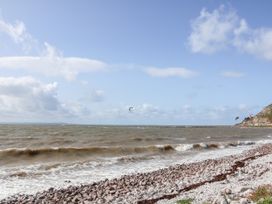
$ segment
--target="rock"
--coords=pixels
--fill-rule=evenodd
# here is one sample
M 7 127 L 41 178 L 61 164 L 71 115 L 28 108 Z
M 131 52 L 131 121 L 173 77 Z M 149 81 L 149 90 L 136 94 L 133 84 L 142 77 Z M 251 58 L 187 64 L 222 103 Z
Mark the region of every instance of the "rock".
M 241 199 L 240 200 L 240 204 L 246 204 L 250 203 L 248 199 L 247 198 L 243 198 Z
M 227 194 L 231 194 L 232 193 L 231 189 L 227 188 L 223 191 Z
M 266 107 L 260 112 L 257 115 L 253 116 L 249 116 L 244 119 L 241 123 L 237 124 L 237 126 L 244 127 L 257 127 L 270 126 L 271 128 L 272 124 L 271 118 L 272 112 L 272 104 L 271 104 Z
M 119 199 L 118 197 L 115 201 L 118 203 L 123 203 L 123 199 L 119 197 Z
M 228 201 L 223 197 L 219 196 L 214 200 L 213 200 L 212 204 L 228 204 Z
M 92 204 L 92 202 L 90 201 L 84 201 L 83 204 Z
M 250 189 L 252 190 L 251 187 L 249 187 L 243 186 L 245 187 L 241 187 L 239 191 L 240 193 L 243 192 L 244 192 Z
M 105 198 L 106 202 L 106 203 L 110 203 L 114 198 L 114 197 L 110 195 Z
M 229 203 L 226 199 L 222 199 L 220 202 L 220 204 L 228 204 Z
M 77 203 L 79 200 L 78 196 L 75 196 L 72 200 L 72 202 Z
M 239 176 L 238 181 L 242 181 L 246 179 L 244 177 L 240 177 Z
M 49 192 L 53 192 L 54 188 L 53 189 L 52 187 L 48 189 Z
M 253 190 L 251 189 L 249 189 L 241 193 L 241 196 L 246 197 L 248 197 L 251 193 L 252 195 Z

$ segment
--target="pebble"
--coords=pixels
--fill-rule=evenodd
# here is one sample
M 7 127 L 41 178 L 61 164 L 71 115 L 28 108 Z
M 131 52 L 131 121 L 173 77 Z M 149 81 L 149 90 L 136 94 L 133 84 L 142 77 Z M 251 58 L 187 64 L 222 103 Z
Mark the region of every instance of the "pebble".
M 249 202 L 250 201 L 246 198 L 242 198 L 240 201 L 240 204 L 248 204 Z
M 244 186 L 240 187 L 239 192 L 241 192 L 239 193 L 244 192 L 251 189 L 252 191 L 252 188 L 247 186 Z
M 252 189 L 249 189 L 245 191 L 240 195 L 244 197 L 248 197 L 253 191 Z
M 231 189 L 227 188 L 224 190 L 226 194 L 231 194 L 232 193 Z

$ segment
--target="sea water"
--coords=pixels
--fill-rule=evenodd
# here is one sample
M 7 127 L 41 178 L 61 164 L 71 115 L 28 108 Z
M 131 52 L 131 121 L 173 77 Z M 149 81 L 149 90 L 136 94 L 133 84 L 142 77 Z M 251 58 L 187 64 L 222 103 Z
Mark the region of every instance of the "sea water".
M 51 187 L 58 188 L 62 188 L 71 185 L 87 184 L 108 178 L 108 179 L 122 176 L 121 175 L 152 171 L 157 169 L 179 164 L 194 162 L 206 159 L 211 159 L 238 153 L 262 143 L 269 143 L 272 135 L 272 128 L 243 128 L 227 126 L 222 126 L 208 127 L 202 126 L 198 127 L 194 126 L 101 126 L 79 125 L 65 125 L 61 124 L 51 125 L 0 125 L 0 199 L 19 193 L 30 194 L 45 190 Z

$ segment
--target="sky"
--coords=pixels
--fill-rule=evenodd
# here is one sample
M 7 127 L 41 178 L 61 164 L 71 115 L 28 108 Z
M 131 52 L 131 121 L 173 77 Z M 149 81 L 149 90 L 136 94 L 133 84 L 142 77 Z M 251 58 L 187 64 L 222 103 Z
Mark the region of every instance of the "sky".
M 37 0 L 0 0 L 0 123 L 64 123 L 130 125 L 134 124 L 155 125 L 232 125 L 251 114 L 255 114 L 268 104 L 272 103 L 271 86 L 272 66 L 272 2 L 268 0 L 238 1 L 208 0 L 204 1 L 174 0 L 136 0 L 82 0 L 76 1 L 68 0 Z M 238 115 L 240 120 L 234 121 Z M 129 106 L 134 108 L 129 112 Z

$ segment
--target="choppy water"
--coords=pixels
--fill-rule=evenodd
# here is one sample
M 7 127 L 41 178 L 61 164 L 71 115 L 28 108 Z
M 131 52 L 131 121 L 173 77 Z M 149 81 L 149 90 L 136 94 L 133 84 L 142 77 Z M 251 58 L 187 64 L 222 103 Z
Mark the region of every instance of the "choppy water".
M 16 193 L 33 193 L 44 190 L 50 187 L 62 187 L 74 184 L 88 183 L 107 178 L 119 177 L 120 175 L 153 170 L 171 165 L 187 162 L 191 162 L 203 159 L 212 158 L 237 153 L 252 147 L 256 144 L 270 142 L 272 134 L 272 129 L 266 128 L 209 127 L 140 126 L 98 126 L 76 125 L 0 125 L 0 199 Z

